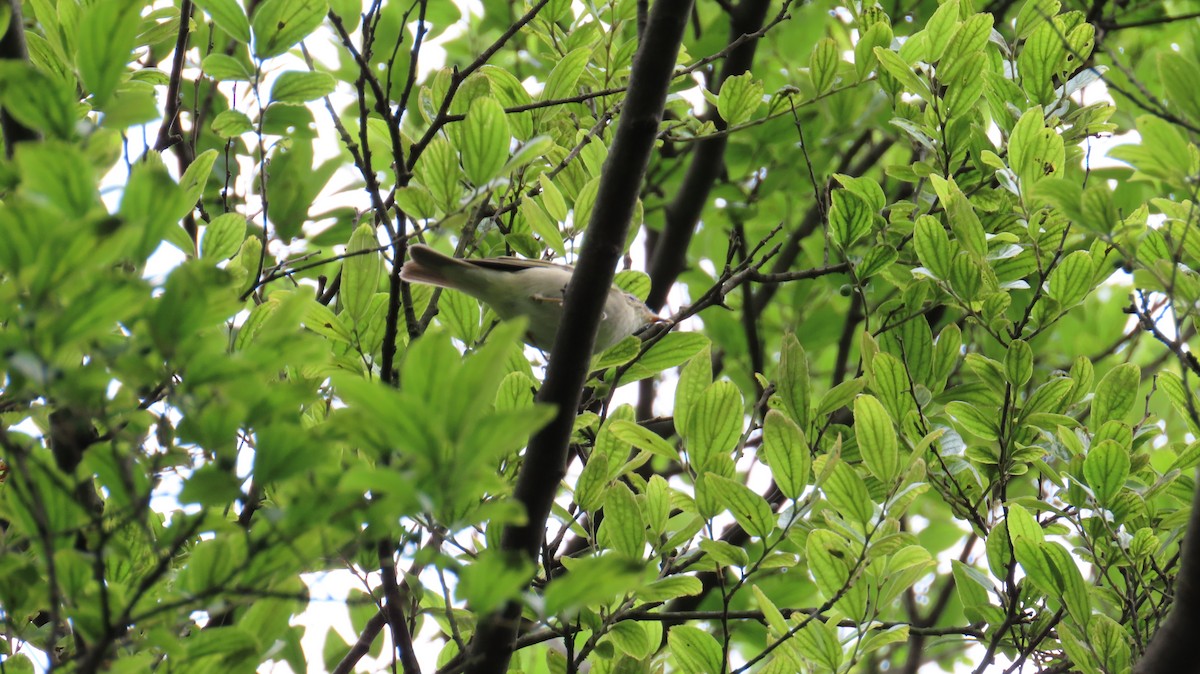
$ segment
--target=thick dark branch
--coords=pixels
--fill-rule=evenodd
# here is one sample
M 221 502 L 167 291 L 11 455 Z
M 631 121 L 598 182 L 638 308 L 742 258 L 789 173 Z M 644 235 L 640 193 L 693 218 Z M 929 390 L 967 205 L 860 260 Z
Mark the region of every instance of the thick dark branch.
M 724 167 L 723 159 L 728 140 L 723 134 L 699 142 L 679 191 L 665 210 L 665 224 L 649 267 L 652 287 L 646 303 L 656 311 L 664 305 L 668 292 L 685 265 L 687 251 L 696 226 L 711 189 Z M 758 32 L 764 25 L 770 0 L 743 0 L 731 14 L 731 43 L 740 40 L 744 35 Z M 721 84 L 728 78 L 748 71 L 753 62 L 758 40 L 744 40 L 729 52 L 718 79 L 710 89 L 715 93 L 719 92 Z M 707 116 L 720 130 L 727 126 L 713 107 Z
M 10 0 L 10 20 L 7 30 L 0 39 L 0 60 L 28 61 L 28 54 L 24 34 L 24 24 L 21 9 L 21 0 Z M 6 157 L 11 159 L 16 145 L 21 142 L 39 140 L 38 132 L 26 127 L 11 116 L 6 109 L 0 109 L 0 131 L 2 131 Z
M 1196 658 L 1194 640 L 1200 631 L 1200 488 L 1194 492 L 1191 514 L 1182 547 L 1182 556 L 1179 571 L 1176 577 L 1171 613 L 1151 641 L 1144 655 L 1135 668 L 1135 674 L 1183 674 L 1200 672 L 1200 659 Z M 1200 473 L 1196 480 L 1200 487 Z
M 179 117 L 181 96 L 180 91 L 183 77 L 182 71 L 186 61 L 187 46 L 192 8 L 192 0 L 181 0 L 180 9 L 180 21 L 167 90 L 162 123 L 160 126 L 154 149 L 161 152 L 183 140 Z
M 502 549 L 515 557 L 536 561 L 555 494 L 566 469 L 568 443 L 582 391 L 601 314 L 626 237 L 657 133 L 692 0 L 658 0 L 653 7 L 630 76 L 629 91 L 618 123 L 576 269 L 566 291 L 561 326 L 552 349 L 545 381 L 537 400 L 557 406 L 557 414 L 550 424 L 532 438 L 516 485 L 514 497 L 525 507 L 527 518 L 525 525 L 507 527 L 502 538 Z M 469 670 L 482 674 L 501 674 L 508 670 L 522 606 L 514 601 L 498 612 L 482 618 L 469 650 Z
M 421 670 L 414 651 L 411 631 L 409 630 L 402 606 L 403 601 L 401 591 L 397 581 L 395 565 L 391 546 L 385 542 L 380 542 L 377 549 L 380 565 L 385 604 L 382 610 L 391 629 L 392 645 L 393 651 L 398 653 L 404 674 L 420 674 Z

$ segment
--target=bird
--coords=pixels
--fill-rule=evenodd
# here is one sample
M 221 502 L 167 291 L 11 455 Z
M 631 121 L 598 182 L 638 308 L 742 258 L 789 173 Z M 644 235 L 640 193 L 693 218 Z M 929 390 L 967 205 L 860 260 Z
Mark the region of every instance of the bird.
M 574 271 L 570 266 L 509 256 L 489 258 L 463 259 L 452 257 L 424 244 L 413 244 L 409 248 L 410 259 L 403 265 L 400 275 L 403 280 L 457 290 L 485 303 L 502 319 L 507 320 L 524 315 L 530 320 L 524 341 L 539 349 L 549 352 L 562 319 L 564 293 Z M 662 320 L 640 299 L 613 284 L 607 296 L 592 353 L 598 353 Z

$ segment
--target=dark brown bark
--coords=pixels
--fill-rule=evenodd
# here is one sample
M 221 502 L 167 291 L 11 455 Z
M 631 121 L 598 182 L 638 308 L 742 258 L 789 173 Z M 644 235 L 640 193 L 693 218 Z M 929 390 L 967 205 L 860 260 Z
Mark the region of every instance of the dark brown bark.
M 23 18 L 21 8 L 21 0 L 10 0 L 9 4 L 11 13 L 8 29 L 0 39 L 0 60 L 28 61 L 28 54 L 24 34 Z M 39 139 L 38 133 L 12 118 L 6 109 L 0 109 L 0 132 L 2 132 L 6 157 L 11 159 L 15 147 L 18 143 Z
M 712 187 L 724 168 L 723 159 L 728 137 L 720 133 L 698 143 L 679 191 L 665 210 L 665 224 L 649 266 L 652 287 L 647 300 L 648 307 L 656 311 L 663 306 L 671 287 L 685 266 L 688 247 Z M 763 27 L 770 4 L 769 0 L 744 0 L 730 11 L 731 29 L 729 42 L 733 42 L 745 35 L 757 32 Z M 758 40 L 750 38 L 730 51 L 717 79 L 710 88 L 715 93 L 719 92 L 721 84 L 728 78 L 748 71 L 753 62 Z M 727 127 L 713 107 L 707 116 L 719 130 Z
M 1173 602 L 1170 614 L 1152 639 L 1143 657 L 1134 668 L 1135 674 L 1179 674 L 1200 673 L 1200 658 L 1196 657 L 1194 640 L 1200 632 L 1200 471 L 1197 475 L 1197 487 L 1193 497 L 1192 510 L 1182 546 L 1180 566 L 1175 582 Z
M 576 269 L 565 295 L 563 318 L 549 361 L 545 380 L 537 400 L 557 406 L 555 419 L 531 439 L 515 489 L 515 497 L 526 509 L 527 523 L 508 527 L 502 536 L 501 547 L 516 560 L 536 561 L 543 542 L 545 527 L 558 486 L 566 471 L 569 440 L 580 399 L 603 306 L 619 260 L 657 133 L 692 0 L 658 0 L 652 7 L 634 64 L 625 100 Z M 479 674 L 502 674 L 507 670 L 521 618 L 521 603 L 512 600 L 501 610 L 482 618 L 468 650 L 467 670 Z

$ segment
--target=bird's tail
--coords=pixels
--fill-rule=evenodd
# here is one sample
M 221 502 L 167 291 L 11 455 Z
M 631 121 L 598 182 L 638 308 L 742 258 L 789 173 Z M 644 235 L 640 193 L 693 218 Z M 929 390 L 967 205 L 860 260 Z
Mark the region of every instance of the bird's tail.
M 403 265 L 400 275 L 403 280 L 450 288 L 458 288 L 461 284 L 464 273 L 473 269 L 470 263 L 444 254 L 424 244 L 413 244 L 409 249 L 410 259 Z

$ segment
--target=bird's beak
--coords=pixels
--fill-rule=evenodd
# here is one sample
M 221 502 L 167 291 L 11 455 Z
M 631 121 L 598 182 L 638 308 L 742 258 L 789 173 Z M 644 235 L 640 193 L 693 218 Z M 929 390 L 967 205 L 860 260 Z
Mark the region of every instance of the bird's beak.
M 668 319 L 663 318 L 652 312 L 647 307 L 644 311 L 644 324 L 632 334 L 636 336 L 648 332 L 652 327 L 665 325 L 669 323 Z

